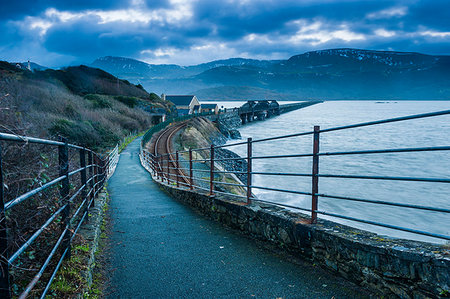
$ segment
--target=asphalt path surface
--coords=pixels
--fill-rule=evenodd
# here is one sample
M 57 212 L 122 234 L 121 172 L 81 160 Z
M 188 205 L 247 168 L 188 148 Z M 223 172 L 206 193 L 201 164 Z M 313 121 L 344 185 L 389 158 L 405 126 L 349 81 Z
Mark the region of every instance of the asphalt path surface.
M 152 180 L 149 174 L 140 165 L 138 156 L 140 139 L 133 141 L 122 153 L 115 173 L 108 183 L 108 190 L 111 196 L 110 207 L 111 218 L 110 255 L 109 273 L 111 277 L 106 293 L 109 298 L 311 298 L 361 298 L 365 291 L 346 281 L 318 267 L 305 262 L 299 264 L 290 262 L 284 254 L 277 254 L 251 239 L 206 218 L 165 194 Z

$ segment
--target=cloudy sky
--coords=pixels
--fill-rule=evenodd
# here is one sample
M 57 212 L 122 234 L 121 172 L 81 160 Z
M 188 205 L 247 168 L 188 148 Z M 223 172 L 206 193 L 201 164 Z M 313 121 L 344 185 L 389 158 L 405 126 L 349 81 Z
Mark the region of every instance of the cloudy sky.
M 307 51 L 331 48 L 348 47 L 380 50 L 413 51 L 431 54 L 450 54 L 450 0 L 407 0 L 403 1 L 381 0 L 356 1 L 352 0 L 94 0 L 0 0 L 0 60 L 17 61 L 29 60 L 51 67 L 92 62 L 96 58 L 107 55 L 129 57 L 152 63 L 171 63 L 190 65 L 217 59 L 236 57 L 263 59 L 284 59 Z

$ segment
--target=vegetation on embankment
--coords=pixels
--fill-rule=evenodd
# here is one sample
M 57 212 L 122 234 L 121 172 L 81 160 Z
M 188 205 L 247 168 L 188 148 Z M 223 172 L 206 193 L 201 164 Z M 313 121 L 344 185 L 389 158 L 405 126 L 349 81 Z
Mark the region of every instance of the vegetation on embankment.
M 220 145 L 224 144 L 227 139 L 219 130 L 216 124 L 205 118 L 200 117 L 191 119 L 188 123 L 186 127 L 178 134 L 173 142 L 176 150 L 185 151 L 190 148 L 194 149 L 199 148 L 208 148 L 211 144 Z M 215 166 L 216 170 L 223 171 L 223 170 L 232 171 L 243 171 L 247 163 L 243 160 L 223 161 L 216 161 Z M 218 181 L 226 183 L 237 184 L 241 184 L 246 180 L 246 176 L 238 176 L 231 174 L 215 174 L 214 181 Z M 245 195 L 245 191 L 242 187 L 220 184 L 215 184 L 215 190 L 241 195 Z M 219 148 L 215 150 L 215 159 L 230 158 L 239 158 L 239 156 L 232 152 L 224 149 Z M 194 171 L 194 180 L 195 184 L 199 184 L 205 187 L 208 187 L 199 180 L 195 181 L 196 177 L 205 180 L 209 180 L 209 175 L 204 172 L 198 172 Z M 207 149 L 206 151 L 194 151 L 193 154 L 194 159 L 210 159 L 210 153 Z M 194 162 L 194 169 L 199 168 L 210 167 L 204 163 Z M 187 153 L 183 153 L 182 156 L 186 162 L 190 159 Z
M 140 86 L 136 86 L 100 70 L 81 66 L 59 70 L 31 71 L 20 69 L 6 62 L 0 62 L 0 132 L 51 139 L 56 139 L 60 136 L 67 138 L 68 142 L 85 146 L 102 153 L 113 147 L 132 132 L 142 132 L 150 127 L 152 120 L 148 111 L 157 109 L 169 111 L 173 108 L 161 100 L 157 95 L 148 93 Z M 1 142 L 4 186 L 5 196 L 4 201 L 8 202 L 29 191 L 39 187 L 60 176 L 58 164 L 58 147 L 15 142 Z M 56 185 L 27 199 L 6 212 L 6 222 L 8 229 L 8 251 L 0 253 L 7 257 L 18 250 L 62 205 L 66 199 L 61 198 L 59 185 Z M 57 217 L 10 267 L 10 280 L 12 295 L 16 296 L 22 292 L 43 264 L 59 237 L 63 229 L 61 217 Z M 30 296 L 38 296 L 45 286 L 62 252 L 58 250 Z M 79 168 L 79 151 L 70 149 L 69 154 L 69 172 Z M 81 186 L 80 172 L 70 178 L 70 198 Z M 74 198 L 70 215 L 73 215 L 83 200 L 79 196 Z M 83 253 L 83 245 L 78 249 L 75 244 L 74 253 Z M 78 217 L 73 223 L 78 223 Z
M 163 109 L 168 111 L 172 108 L 155 94 L 146 92 L 140 85 L 135 86 L 127 81 L 121 80 L 101 70 L 84 66 L 72 67 L 60 70 L 30 71 L 17 68 L 6 62 L 0 62 L 0 120 L 1 126 L 0 131 L 10 133 L 47 138 L 66 137 L 70 143 L 80 144 L 96 150 L 102 150 L 112 147 L 120 140 L 131 132 L 136 131 L 140 132 L 149 128 L 151 124 L 151 119 L 146 111 L 157 109 Z

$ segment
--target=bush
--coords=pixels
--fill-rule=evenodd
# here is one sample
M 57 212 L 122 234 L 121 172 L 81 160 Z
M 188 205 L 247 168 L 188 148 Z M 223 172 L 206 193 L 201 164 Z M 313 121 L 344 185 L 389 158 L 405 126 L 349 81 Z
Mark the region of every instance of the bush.
M 102 96 L 95 94 L 89 94 L 84 96 L 84 98 L 88 100 L 92 103 L 93 107 L 94 108 L 98 109 L 107 108 L 111 108 L 112 106 L 111 102 L 109 100 Z
M 134 108 L 138 103 L 138 99 L 136 97 L 124 96 L 116 96 L 114 97 L 117 101 L 121 102 L 131 108 Z

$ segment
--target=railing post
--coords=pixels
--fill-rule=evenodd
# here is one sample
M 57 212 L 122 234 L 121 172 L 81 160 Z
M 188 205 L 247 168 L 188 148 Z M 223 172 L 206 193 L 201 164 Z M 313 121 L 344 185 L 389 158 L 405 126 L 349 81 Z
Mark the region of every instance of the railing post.
M 4 207 L 5 200 L 4 191 L 3 171 L 2 166 L 2 145 L 0 141 L 0 298 L 10 299 L 9 269 L 8 256 L 8 246 L 6 214 Z
M 251 189 L 252 182 L 252 173 L 251 175 L 252 169 L 252 138 L 248 138 L 247 145 L 247 204 L 250 204 L 251 202 L 252 187 Z
M 176 171 L 175 169 L 176 173 L 176 186 L 179 187 L 179 153 L 180 152 L 176 151 L 176 167 L 175 165 Z
M 93 170 L 94 177 L 93 182 L 94 184 L 92 192 L 92 205 L 95 206 L 95 200 L 96 192 L 98 187 L 97 182 L 98 184 L 99 164 L 99 160 L 96 154 L 93 154 L 93 161 L 95 165 L 94 168 L 94 172 Z
M 192 150 L 190 147 L 189 152 L 189 182 L 190 180 L 189 184 L 190 190 L 193 190 L 193 167 Z
M 167 154 L 167 178 L 166 176 L 167 180 L 167 184 L 170 184 L 171 177 L 170 176 L 170 159 L 169 161 L 170 157 L 170 154 Z
M 88 187 L 86 183 L 87 181 L 86 162 L 86 157 L 85 152 L 86 152 L 85 148 L 79 149 L 80 159 L 81 175 L 81 185 L 84 186 L 82 185 L 86 186 L 82 189 L 81 194 L 82 201 L 86 199 L 87 191 Z M 86 200 L 85 209 L 86 212 L 88 209 L 88 200 Z M 87 212 L 86 220 L 88 220 L 88 214 Z
M 319 177 L 318 179 L 319 167 L 319 155 L 318 157 L 319 150 L 320 130 L 320 126 L 314 126 L 313 143 L 313 152 L 312 175 L 312 190 L 311 221 L 313 224 L 317 222 L 317 214 L 316 212 L 318 208 L 318 195 L 317 197 L 318 189 L 318 183 Z
M 61 201 L 60 199 L 61 205 L 67 204 L 62 213 L 61 229 L 63 230 L 69 226 L 70 219 L 69 219 L 71 207 L 71 203 L 69 201 L 69 165 L 68 146 L 67 139 L 63 138 L 64 145 L 58 146 L 59 174 L 61 176 L 65 176 L 65 178 L 61 181 L 62 183 L 60 191 Z M 66 258 L 70 258 L 71 254 L 71 250 L 70 241 L 69 230 L 65 234 L 63 241 L 63 248 L 68 248 Z
M 210 153 L 210 194 L 208 195 L 213 196 L 214 194 L 214 158 L 214 146 L 215 145 L 211 144 Z
M 88 185 L 89 185 L 89 191 L 87 192 L 92 191 L 88 194 L 90 194 L 88 201 L 87 207 L 89 208 L 90 200 L 93 196 L 93 187 L 94 183 L 92 177 L 93 179 L 93 174 L 94 170 L 92 165 L 93 163 L 93 156 L 92 151 L 89 150 L 88 152 L 88 156 L 89 174 L 89 179 L 90 181 Z
M 155 156 L 156 170 L 157 174 L 157 178 L 160 179 L 161 179 L 160 170 L 160 156 Z

